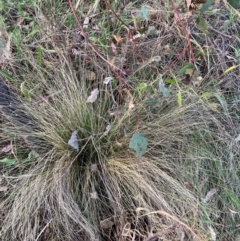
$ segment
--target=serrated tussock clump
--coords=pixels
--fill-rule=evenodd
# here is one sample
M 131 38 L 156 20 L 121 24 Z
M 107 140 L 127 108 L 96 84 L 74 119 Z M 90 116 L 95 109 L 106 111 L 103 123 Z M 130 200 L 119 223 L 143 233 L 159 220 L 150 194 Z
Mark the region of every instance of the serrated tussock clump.
M 119 96 L 120 84 L 114 76 L 112 82 L 104 85 L 104 78 L 110 76 L 109 71 L 93 51 L 81 45 L 77 54 L 69 54 L 63 43 L 69 37 L 60 35 L 51 25 L 46 25 L 45 35 L 40 30 L 39 35 L 45 39 L 51 51 L 38 53 L 37 60 L 35 50 L 18 47 L 21 51 L 21 59 L 16 61 L 16 68 L 12 67 L 18 74 L 14 76 L 16 86 L 10 85 L 17 99 L 16 112 L 1 110 L 3 117 L 1 121 L 0 143 L 3 148 L 10 139 L 14 147 L 10 155 L 14 160 L 14 164 L 2 166 L 3 180 L 9 189 L 6 195 L 1 198 L 1 211 L 5 214 L 0 217 L 0 240 L 52 241 L 67 240 L 105 241 L 156 240 L 162 237 L 166 240 L 209 240 L 212 233 L 231 235 L 239 222 L 239 184 L 238 173 L 239 147 L 234 138 L 237 123 L 230 113 L 221 114 L 221 104 L 213 96 L 205 98 L 199 93 L 209 91 L 203 82 L 199 88 L 192 85 L 186 86 L 174 79 L 175 84 L 161 84 L 161 88 L 165 90 L 165 96 L 159 90 L 159 82 L 154 80 L 156 76 L 148 71 L 163 67 L 156 65 L 139 66 L 133 75 L 123 77 L 130 91 Z M 147 149 L 137 157 L 135 152 L 129 146 L 131 139 L 136 134 L 147 139 Z M 176 51 L 187 41 L 172 27 L 173 42 L 166 37 L 162 39 L 163 43 L 176 42 L 175 38 L 181 39 L 180 44 L 175 46 Z M 166 65 L 176 58 L 165 51 Z M 164 44 L 156 43 L 159 57 L 163 52 Z M 146 83 L 146 91 L 136 90 L 138 83 Z M 149 51 L 149 47 L 143 51 L 147 60 L 156 47 Z M 89 98 L 93 90 L 98 90 L 96 98 Z M 77 145 L 68 145 L 73 135 Z M 21 113 L 19 119 L 11 113 Z M 45 18 L 39 14 L 39 19 L 44 22 Z M 138 58 L 130 52 L 131 58 Z M 181 102 L 177 99 L 181 93 Z M 48 24 L 52 21 L 50 17 Z
M 103 240 L 128 240 L 131 235 L 128 231 L 134 233 L 139 240 L 148 236 L 148 229 L 151 225 L 156 232 L 164 227 L 176 223 L 189 240 L 204 240 L 204 236 L 199 231 L 202 227 L 194 225 L 202 214 L 195 190 L 189 187 L 191 183 L 184 182 L 189 173 L 189 168 L 184 169 L 180 164 L 186 165 L 200 157 L 193 152 L 196 142 L 191 143 L 191 139 L 198 134 L 199 145 L 208 140 L 204 137 L 208 135 L 218 139 L 220 122 L 212 118 L 211 113 L 204 104 L 193 92 L 186 97 L 186 104 L 181 107 L 177 106 L 175 97 L 171 98 L 166 102 L 163 98 L 155 107 L 148 107 L 144 104 L 146 100 L 140 101 L 132 109 L 126 107 L 123 113 L 114 108 L 108 89 L 100 82 L 98 86 L 100 92 L 97 100 L 93 103 L 86 102 L 91 90 L 91 85 L 84 79 L 78 79 L 69 63 L 63 62 L 60 69 L 56 68 L 48 80 L 36 75 L 35 79 L 39 86 L 39 91 L 44 91 L 50 96 L 49 100 L 38 103 L 37 92 L 33 97 L 33 101 L 29 104 L 24 104 L 25 111 L 34 119 L 36 127 L 32 132 L 17 125 L 11 125 L 9 131 L 15 132 L 20 140 L 24 135 L 26 142 L 22 143 L 39 154 L 31 160 L 24 158 L 19 158 L 16 166 L 9 172 L 15 177 L 11 181 L 12 187 L 9 195 L 3 204 L 7 213 L 2 230 L 2 234 L 5 239 L 18 240 L 63 240 Z M 136 157 L 134 152 L 129 148 L 129 141 L 135 132 L 141 132 L 148 140 L 148 148 L 143 157 Z M 78 151 L 68 145 L 69 138 L 76 129 L 79 146 Z M 106 134 L 107 125 L 111 125 L 111 130 Z M 63 60 L 63 56 L 59 53 L 59 58 Z M 17 142 L 18 146 L 23 142 Z M 187 218 L 182 219 L 184 214 Z

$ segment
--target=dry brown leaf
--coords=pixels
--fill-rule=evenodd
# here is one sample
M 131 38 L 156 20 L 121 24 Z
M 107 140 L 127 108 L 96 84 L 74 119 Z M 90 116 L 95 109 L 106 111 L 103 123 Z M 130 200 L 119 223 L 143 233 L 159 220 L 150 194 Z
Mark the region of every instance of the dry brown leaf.
M 113 35 L 113 37 L 117 43 L 119 43 L 123 42 L 123 41 L 122 37 L 117 35 Z

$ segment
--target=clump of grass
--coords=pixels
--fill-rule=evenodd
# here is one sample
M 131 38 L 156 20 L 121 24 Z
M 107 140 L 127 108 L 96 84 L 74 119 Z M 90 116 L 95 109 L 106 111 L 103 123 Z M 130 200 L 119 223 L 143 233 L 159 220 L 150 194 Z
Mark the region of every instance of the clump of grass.
M 123 113 L 117 108 L 113 110 L 114 105 L 110 90 L 99 82 L 100 95 L 95 103 L 86 103 L 92 87 L 82 74 L 82 79 L 78 79 L 70 61 L 66 57 L 59 53 L 58 58 L 61 67 L 52 69 L 52 73 L 47 74 L 48 79 L 38 75 L 33 76 L 40 89 L 50 96 L 49 101 L 40 103 L 36 92 L 33 96 L 32 104 L 24 104 L 27 113 L 34 118 L 37 128 L 32 132 L 15 125 L 8 129 L 19 137 L 23 136 L 31 140 L 31 143 L 38 155 L 29 162 L 29 159 L 19 158 L 16 166 L 22 171 L 20 176 L 15 166 L 10 172 L 14 177 L 10 194 L 3 204 L 8 210 L 2 231 L 4 239 L 12 238 L 12 240 L 58 239 L 75 240 L 80 238 L 84 240 L 129 240 L 132 234 L 141 239 L 149 235 L 149 227 L 155 234 L 164 226 L 171 226 L 176 220 L 183 233 L 191 240 L 204 240 L 204 235 L 199 233 L 199 227 L 194 225 L 195 220 L 202 214 L 199 208 L 198 196 L 183 181 L 188 174 L 180 168 L 181 159 L 195 160 L 199 157 L 199 153 L 193 153 L 195 142 L 191 143 L 190 135 L 198 135 L 199 146 L 205 144 L 207 134 L 213 138 L 220 138 L 221 123 L 214 119 L 210 112 L 199 97 L 190 91 L 185 99 L 185 105 L 178 107 L 176 97 L 158 99 L 156 106 L 147 106 L 145 98 L 137 103 L 134 108 L 129 108 L 128 103 L 123 104 Z M 142 158 L 137 158 L 132 150 L 128 147 L 131 136 L 136 132 L 142 132 L 148 139 L 148 151 Z M 74 150 L 67 144 L 74 130 L 78 131 L 79 145 L 79 151 Z M 137 219 L 136 213 L 138 209 L 147 210 L 148 216 L 147 221 L 139 214 L 141 218 Z M 108 136 L 104 134 L 108 125 L 112 126 Z M 112 219 L 112 225 L 106 227 L 105 220 Z M 111 116 L 111 112 L 115 112 L 115 117 Z M 159 210 L 159 214 L 150 214 Z M 112 234 L 108 234 L 108 230 L 112 230 Z
M 148 66 L 137 68 L 126 80 L 132 88 L 130 98 L 137 96 L 133 107 L 127 98 L 120 103 L 116 97 L 117 87 L 103 84 L 104 77 L 109 76 L 109 72 L 86 45 L 83 52 L 87 55 L 72 58 L 66 49 L 63 38 L 51 24 L 54 19 L 50 19 L 46 28 L 37 33 L 39 38 L 44 36 L 51 53 L 42 47 L 29 50 L 28 46 L 21 45 L 21 62 L 15 64 L 22 68 L 15 77 L 21 84 L 24 79 L 25 92 L 22 109 L 34 120 L 34 128 L 14 124 L 9 117 L 11 124 L 5 120 L 1 124 L 2 132 L 0 138 L 2 146 L 9 137 L 15 136 L 14 156 L 17 160 L 14 165 L 4 170 L 4 180 L 9 183 L 9 194 L 1 204 L 6 212 L 1 233 L 2 240 L 152 240 L 158 237 L 163 237 L 167 240 L 207 240 L 210 235 L 210 227 L 222 238 L 225 231 L 231 237 L 234 224 L 228 228 L 226 222 L 237 222 L 240 218 L 234 214 L 238 208 L 238 187 L 231 184 L 238 181 L 237 161 L 238 157 L 238 148 L 231 138 L 235 124 L 227 114 L 221 117 L 209 108 L 209 103 L 192 87 L 182 91 L 183 105 L 179 107 L 176 96 L 182 86 L 170 85 L 171 96 L 167 98 L 160 95 L 155 86 L 155 74 L 147 73 Z M 148 148 L 143 157 L 136 157 L 134 152 L 129 147 L 129 141 L 135 132 L 141 132 L 148 140 Z M 75 150 L 67 144 L 72 134 L 76 130 L 80 150 Z M 95 103 L 85 102 L 93 88 L 97 88 L 101 91 Z M 147 89 L 142 96 L 133 89 L 140 82 L 147 82 Z M 163 46 L 176 37 L 167 36 L 163 41 L 161 46 L 155 46 L 159 53 L 163 52 Z M 214 188 L 218 190 L 208 202 L 204 201 L 205 195 Z M 86 74 L 89 69 L 99 73 L 91 81 Z M 174 57 L 169 53 L 162 57 L 165 65 Z M 106 134 L 106 126 L 111 126 L 110 132 Z M 16 91 L 20 100 L 23 93 Z M 220 221 L 224 228 L 217 228 Z M 160 66 L 150 66 L 156 70 Z M 150 56 L 146 51 L 146 60 Z M 226 121 L 230 127 L 225 128 Z M 233 174 L 235 179 L 229 179 Z M 161 29 L 163 33 L 167 30 Z

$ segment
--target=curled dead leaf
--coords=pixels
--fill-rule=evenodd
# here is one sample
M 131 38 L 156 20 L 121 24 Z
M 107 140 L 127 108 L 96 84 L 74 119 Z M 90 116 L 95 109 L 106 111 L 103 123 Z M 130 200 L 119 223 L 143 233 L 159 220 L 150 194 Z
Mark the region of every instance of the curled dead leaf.
M 72 134 L 68 142 L 68 145 L 75 149 L 75 150 L 79 151 L 79 145 L 77 135 L 78 131 L 76 129 Z
M 87 103 L 91 103 L 95 102 L 99 93 L 99 92 L 98 88 L 95 88 L 92 92 L 91 90 L 91 95 L 88 97 L 87 102 Z
M 0 186 L 0 192 L 5 192 L 9 189 L 8 188 L 7 186 Z
M 217 193 L 218 189 L 214 188 L 209 191 L 208 192 L 203 201 L 204 203 L 208 203 L 212 200 L 214 195 Z
M 2 154 L 3 153 L 7 153 L 11 151 L 13 147 L 10 143 L 9 145 L 6 146 L 1 149 Z

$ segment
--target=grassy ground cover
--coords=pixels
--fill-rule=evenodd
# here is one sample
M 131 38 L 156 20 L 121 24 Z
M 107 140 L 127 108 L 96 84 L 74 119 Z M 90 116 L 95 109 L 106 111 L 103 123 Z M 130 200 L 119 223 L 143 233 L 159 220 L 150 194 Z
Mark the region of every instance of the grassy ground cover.
M 1 180 L 0 185 L 0 240 L 70 240 L 110 240 L 115 241 L 142 240 L 146 241 L 165 240 L 238 240 L 240 231 L 240 177 L 239 154 L 240 128 L 239 121 L 240 99 L 240 23 L 238 11 L 225 3 L 217 1 L 207 9 L 188 11 L 183 3 L 167 1 L 62 1 L 58 0 L 42 1 L 23 0 L 16 3 L 3 1 L 0 5 L 2 11 L 0 35 L 1 57 L 1 80 L 11 94 L 8 104 L 1 96 L 0 149 Z

